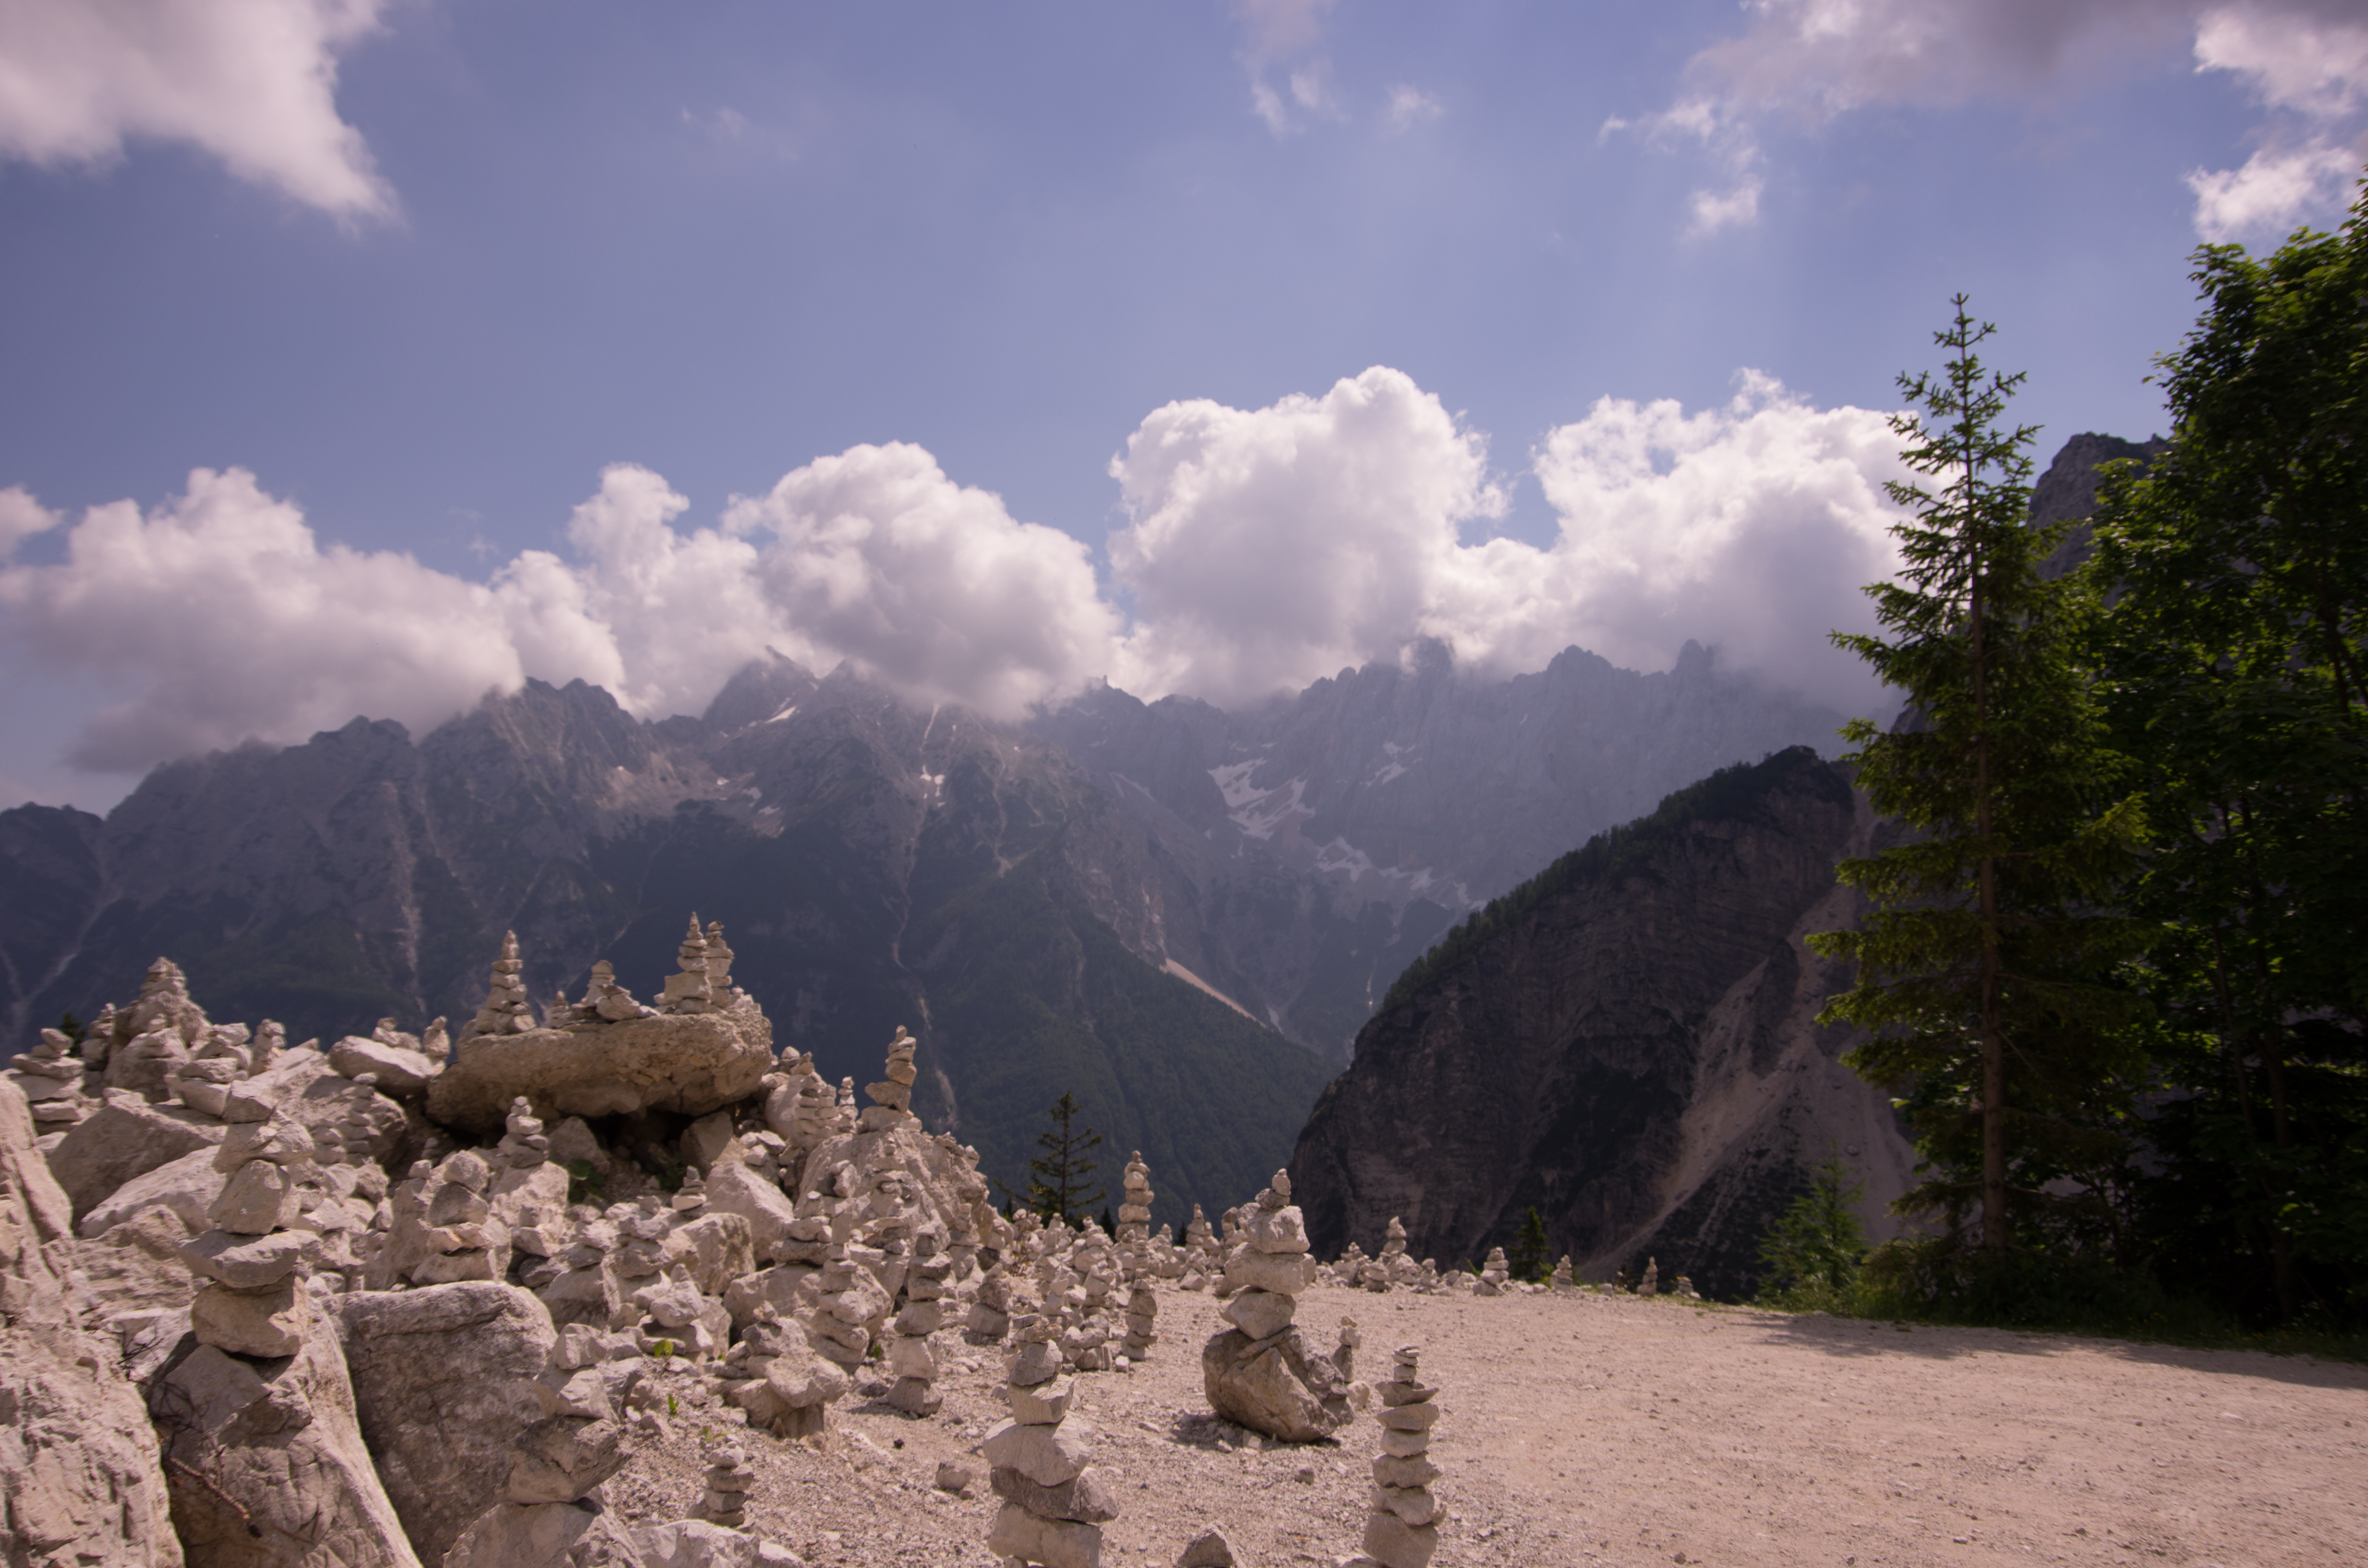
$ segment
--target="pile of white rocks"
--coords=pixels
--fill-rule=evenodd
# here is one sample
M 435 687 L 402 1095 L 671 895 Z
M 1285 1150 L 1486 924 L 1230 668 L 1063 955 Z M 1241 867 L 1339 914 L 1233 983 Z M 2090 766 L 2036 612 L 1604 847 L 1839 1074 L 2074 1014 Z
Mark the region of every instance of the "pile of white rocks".
M 990 1484 L 1003 1503 L 990 1530 L 986 1546 L 1003 1563 L 1037 1565 L 1041 1568 L 1099 1568 L 1101 1539 L 1099 1525 L 1118 1517 L 1114 1493 L 1102 1474 L 1087 1462 L 1097 1434 L 1088 1420 L 1069 1417 L 1076 1387 L 1054 1344 L 1058 1325 L 1040 1314 L 1026 1314 L 1013 1325 L 1018 1347 L 1008 1367 L 1006 1392 L 1012 1416 L 991 1430 L 979 1450 L 990 1467 Z
M 1391 1379 L 1376 1386 L 1383 1449 L 1372 1463 L 1374 1488 L 1363 1537 L 1363 1554 L 1348 1562 L 1344 1568 L 1427 1568 L 1438 1546 L 1438 1523 L 1445 1510 L 1429 1487 L 1441 1472 L 1428 1458 L 1430 1431 L 1441 1414 L 1434 1400 L 1437 1390 L 1419 1382 L 1417 1347 L 1397 1349 Z
M 1204 1388 L 1213 1410 L 1223 1418 L 1273 1437 L 1304 1442 L 1327 1437 L 1351 1417 L 1346 1386 L 1329 1359 L 1308 1356 L 1293 1324 L 1297 1297 L 1315 1281 L 1301 1210 L 1290 1203 L 1291 1185 L 1287 1173 L 1280 1170 L 1240 1220 L 1241 1240 L 1227 1256 L 1225 1278 L 1232 1290 L 1222 1314 L 1235 1327 L 1212 1336 L 1202 1352 Z

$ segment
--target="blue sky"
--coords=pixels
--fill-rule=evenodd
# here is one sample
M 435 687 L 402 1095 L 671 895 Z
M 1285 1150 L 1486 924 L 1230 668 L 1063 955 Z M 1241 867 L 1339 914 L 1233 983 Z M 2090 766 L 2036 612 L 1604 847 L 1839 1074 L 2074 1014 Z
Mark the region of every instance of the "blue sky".
M 1088 676 L 1241 701 L 1432 631 L 1476 664 L 1528 667 L 1570 639 L 1650 668 L 1687 636 L 1726 642 L 1729 662 L 1846 699 L 1852 687 L 1813 647 L 1882 558 L 1873 433 L 1958 288 L 1995 321 L 2044 457 L 2078 429 L 2145 437 L 2163 425 L 2146 369 L 2194 317 L 2187 253 L 2205 235 L 2272 243 L 2294 222 L 2340 219 L 2368 78 L 2368 6 L 2303 1 L 1804 0 L 1641 6 L 1282 0 L 1149 7 L 469 0 L 225 0 L 193 21 L 157 0 L 16 0 L 0 7 L 0 800 L 109 801 L 160 756 L 253 735 L 285 742 L 363 708 L 423 724 L 524 675 L 607 678 L 650 712 L 695 706 L 753 646 L 863 662 L 922 695 L 1012 711 Z

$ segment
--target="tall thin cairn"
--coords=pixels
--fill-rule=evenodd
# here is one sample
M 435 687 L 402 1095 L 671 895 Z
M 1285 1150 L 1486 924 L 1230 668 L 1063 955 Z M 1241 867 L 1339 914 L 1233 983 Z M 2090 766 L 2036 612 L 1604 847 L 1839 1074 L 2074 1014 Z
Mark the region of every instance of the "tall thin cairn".
M 1202 1350 L 1204 1390 L 1215 1413 L 1235 1424 L 1287 1441 L 1306 1442 L 1326 1438 L 1351 1417 L 1346 1390 L 1329 1360 L 1307 1355 L 1294 1324 L 1296 1299 L 1316 1278 L 1300 1209 L 1290 1203 L 1292 1183 L 1281 1170 L 1241 1220 L 1241 1238 L 1225 1258 L 1225 1279 L 1234 1289 L 1221 1315 L 1235 1326 L 1212 1337 Z
M 917 1075 L 914 1061 L 917 1041 L 900 1025 L 888 1048 L 883 1081 L 868 1085 L 865 1092 L 874 1104 L 862 1109 L 859 1123 L 860 1131 L 871 1132 L 919 1124 L 909 1109 L 912 1088 Z
M 979 1450 L 990 1466 L 990 1484 L 1003 1503 L 988 1535 L 987 1549 L 1007 1564 L 1033 1564 L 1047 1568 L 1096 1568 L 1100 1562 L 1101 1523 L 1116 1517 L 1115 1494 L 1101 1473 L 1087 1462 L 1097 1434 L 1088 1420 L 1067 1420 L 1075 1380 L 1063 1370 L 1056 1320 L 1031 1312 L 1014 1321 L 1018 1348 L 1009 1364 L 1006 1394 L 1013 1415 L 990 1432 Z
M 1437 1390 L 1418 1381 L 1418 1347 L 1407 1346 L 1396 1350 L 1392 1378 L 1375 1387 L 1382 1407 L 1383 1449 L 1371 1468 L 1375 1483 L 1363 1538 L 1363 1554 L 1349 1560 L 1346 1568 L 1427 1568 L 1438 1546 L 1438 1522 L 1445 1510 L 1429 1487 L 1442 1473 L 1427 1459 L 1430 1430 L 1439 1418 L 1440 1407 L 1433 1402 Z

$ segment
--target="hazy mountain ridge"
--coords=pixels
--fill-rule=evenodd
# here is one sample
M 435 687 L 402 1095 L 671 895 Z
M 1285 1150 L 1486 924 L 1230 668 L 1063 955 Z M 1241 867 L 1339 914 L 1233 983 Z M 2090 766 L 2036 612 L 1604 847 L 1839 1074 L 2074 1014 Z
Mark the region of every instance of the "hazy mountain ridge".
M 1671 671 L 1641 676 L 1573 647 L 1538 673 L 1492 680 L 1461 672 L 1443 643 L 1416 642 L 1404 662 L 1372 662 L 1253 711 L 1234 715 L 1182 697 L 1148 704 L 1104 686 L 1030 722 L 1030 729 L 1056 742 L 1149 831 L 1171 875 L 1167 908 L 1198 910 L 1197 971 L 1303 1043 L 1339 1058 L 1400 971 L 1459 918 L 1600 830 L 1649 811 L 1664 795 L 1723 766 L 1804 743 L 1830 750 L 1842 714 L 1716 670 L 1713 653 L 1690 643 Z

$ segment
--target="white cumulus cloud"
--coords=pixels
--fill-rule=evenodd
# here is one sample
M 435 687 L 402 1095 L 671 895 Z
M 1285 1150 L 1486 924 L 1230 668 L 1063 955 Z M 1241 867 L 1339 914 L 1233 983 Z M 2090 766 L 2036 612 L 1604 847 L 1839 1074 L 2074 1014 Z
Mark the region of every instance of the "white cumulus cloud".
M 1068 534 L 1013 519 L 997 495 L 953 483 L 924 448 L 895 443 L 858 447 L 794 470 L 762 497 L 734 499 L 723 520 L 733 533 L 770 532 L 756 572 L 768 603 L 802 642 L 853 659 L 909 691 L 1009 716 L 1107 669 L 1120 620 L 1098 593 L 1089 550 Z
M 1601 399 L 1582 421 L 1552 431 L 1532 460 L 1562 529 L 1547 548 L 1503 538 L 1463 543 L 1463 526 L 1501 514 L 1506 497 L 1489 474 L 1485 442 L 1401 372 L 1377 367 L 1318 397 L 1295 396 L 1251 412 L 1203 401 L 1171 404 L 1147 417 L 1112 466 L 1133 520 L 1110 540 L 1114 574 L 1134 596 L 1135 621 L 1113 679 L 1144 696 L 1180 690 L 1225 705 L 1294 687 L 1426 635 L 1451 641 L 1464 665 L 1501 672 L 1535 669 L 1573 642 L 1634 668 L 1666 668 L 1689 639 L 1717 646 L 1727 664 L 1843 706 L 1872 699 L 1874 688 L 1855 662 L 1827 645 L 1828 631 L 1872 627 L 1861 586 L 1891 572 L 1890 506 L 1880 485 L 1900 472 L 1884 414 L 1861 409 L 1816 410 L 1759 373 L 1745 371 L 1729 404 L 1688 415 L 1677 403 Z
M 88 722 L 69 756 L 77 766 L 100 770 L 136 769 L 172 756 L 234 744 L 251 737 L 289 742 L 364 713 L 426 726 L 467 708 L 490 689 L 515 687 L 524 676 L 493 590 L 438 573 L 404 555 L 322 546 L 295 506 L 266 494 L 246 471 L 192 472 L 186 494 L 145 514 L 129 500 L 89 509 L 69 530 L 63 562 L 0 568 L 0 601 L 17 633 L 50 664 L 99 677 L 131 694 Z
M 763 494 L 733 498 L 712 525 L 686 527 L 687 500 L 645 467 L 613 465 L 568 519 L 562 549 L 524 551 L 476 583 L 391 551 L 362 551 L 320 539 L 299 509 L 240 470 L 192 472 L 184 493 L 149 509 L 123 500 L 63 518 L 20 488 L 0 490 L 0 634 L 51 672 L 98 684 L 116 699 L 83 728 L 68 756 L 77 767 L 119 772 L 252 739 L 286 744 L 363 714 L 424 730 L 529 678 L 591 680 L 645 718 L 701 710 L 735 669 L 770 646 L 821 670 L 848 660 L 914 697 L 1012 717 L 1103 676 L 1147 699 L 1179 691 L 1227 705 L 1253 701 L 1434 636 L 1452 642 L 1465 666 L 1501 673 L 1535 669 L 1573 642 L 1634 668 L 1665 668 L 1689 639 L 1718 646 L 1726 665 L 1848 707 L 1874 697 L 1859 666 L 1826 645 L 1828 630 L 1869 624 L 1860 586 L 1891 570 L 1882 480 L 1896 473 L 1895 444 L 1879 412 L 1812 407 L 1767 377 L 1745 371 L 1731 403 L 1700 411 L 1608 398 L 1546 437 L 1529 460 L 1562 524 L 1550 545 L 1463 535 L 1507 507 L 1483 437 L 1402 372 L 1378 366 L 1323 392 L 1247 411 L 1200 399 L 1155 409 L 1110 464 L 1129 518 L 1109 540 L 1113 602 L 1079 540 L 1014 517 L 996 494 L 958 483 L 919 446 L 862 446 L 797 467 Z M 22 561 L 26 540 L 62 534 Z
M 121 156 L 127 142 L 154 138 L 189 142 L 220 159 L 233 173 L 344 219 L 389 216 L 394 210 L 393 195 L 377 173 L 360 133 L 340 117 L 335 101 L 339 55 L 376 29 L 388 0 L 0 0 L 0 157 L 51 165 L 102 163 Z
M 1317 397 L 1296 394 L 1253 412 L 1201 400 L 1171 403 L 1148 415 L 1110 466 L 1133 521 L 1110 540 L 1116 578 L 1133 593 L 1136 624 L 1116 680 L 1132 691 L 1185 691 L 1224 705 L 1300 685 L 1395 647 L 1420 631 L 1431 592 L 1466 520 L 1500 514 L 1505 497 L 1488 479 L 1485 444 L 1400 371 L 1376 367 Z

